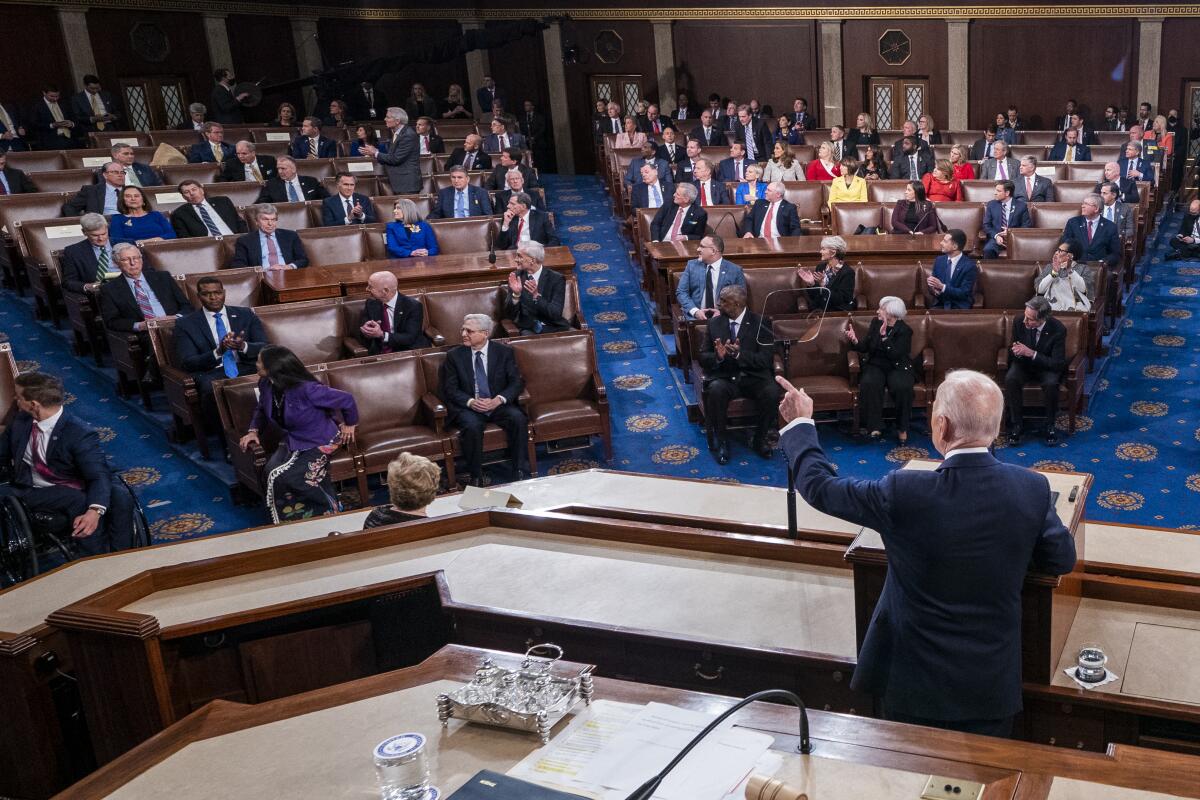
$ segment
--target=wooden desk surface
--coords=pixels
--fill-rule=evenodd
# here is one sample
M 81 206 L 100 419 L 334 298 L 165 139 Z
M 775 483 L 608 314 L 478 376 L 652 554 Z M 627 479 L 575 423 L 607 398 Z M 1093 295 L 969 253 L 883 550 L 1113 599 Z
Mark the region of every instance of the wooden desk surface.
M 743 267 L 793 265 L 798 261 L 818 258 L 822 236 L 810 235 L 794 237 L 726 239 L 724 257 Z M 921 258 L 930 261 L 940 253 L 941 234 L 905 235 L 888 234 L 884 235 L 848 235 L 843 237 L 848 244 L 847 263 L 876 263 L 900 258 L 906 261 Z M 651 259 L 673 270 L 681 270 L 687 261 L 697 257 L 699 241 L 651 242 L 647 246 Z
M 468 679 L 485 653 L 505 666 L 516 666 L 518 656 L 449 645 L 418 666 L 254 706 L 216 700 L 65 791 L 59 798 L 141 798 L 167 796 L 179 800 L 220 797 L 363 798 L 379 796 L 371 756 L 374 745 L 388 736 L 411 730 L 426 734 L 431 781 L 446 797 L 481 768 L 504 772 L 541 750 L 535 736 L 451 720 L 444 730 L 437 721 L 435 695 Z M 813 798 L 870 797 L 885 800 L 916 797 L 929 774 L 986 783 L 985 800 L 1020 797 L 1024 800 L 1151 800 L 1155 793 L 1200 798 L 1200 758 L 1117 745 L 1104 754 L 1084 753 L 1017 742 L 940 731 L 819 711 L 809 711 L 814 751 L 809 757 L 795 754 L 797 711 L 789 707 L 758 703 L 739 712 L 737 725 L 774 734 L 782 764 L 778 776 L 803 788 Z M 732 699 L 597 677 L 595 698 L 637 704 L 660 701 L 714 715 L 729 706 Z M 554 728 L 550 746 L 591 717 L 596 707 L 580 706 Z M 554 669 L 563 676 L 577 672 L 579 665 L 562 663 Z
M 489 264 L 487 252 L 377 260 L 294 270 L 275 270 L 266 272 L 264 280 L 270 302 L 289 302 L 342 296 L 365 288 L 368 276 L 377 271 L 390 271 L 398 277 L 401 290 L 420 288 L 436 289 L 444 283 L 448 289 L 459 285 L 495 280 L 498 285 L 515 266 L 515 251 L 496 251 L 496 265 Z M 568 246 L 546 248 L 546 266 L 565 275 L 570 275 L 576 263 Z

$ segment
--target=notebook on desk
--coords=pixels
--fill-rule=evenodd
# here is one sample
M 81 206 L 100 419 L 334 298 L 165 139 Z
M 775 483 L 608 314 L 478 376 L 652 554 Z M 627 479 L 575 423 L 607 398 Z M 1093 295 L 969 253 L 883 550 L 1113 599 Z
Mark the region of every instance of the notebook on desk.
M 460 788 L 448 797 L 447 800 L 589 800 L 583 796 L 556 790 L 488 770 L 480 770 Z

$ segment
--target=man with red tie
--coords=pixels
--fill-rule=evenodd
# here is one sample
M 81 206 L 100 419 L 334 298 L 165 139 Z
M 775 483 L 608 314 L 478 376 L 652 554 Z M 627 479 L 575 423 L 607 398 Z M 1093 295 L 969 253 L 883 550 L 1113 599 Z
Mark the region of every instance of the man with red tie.
M 443 139 L 433 131 L 433 121 L 428 117 L 418 117 L 415 126 L 421 155 L 443 154 L 445 150 Z
M 691 183 L 677 184 L 671 203 L 663 203 L 651 224 L 651 239 L 657 242 L 687 240 L 699 240 L 704 237 L 707 224 L 707 212 L 696 203 L 698 191 L 695 185 Z
M 712 162 L 705 158 L 698 158 L 695 163 L 693 171 L 694 183 L 698 191 L 700 205 L 705 208 L 712 205 L 724 205 L 733 204 L 726 187 L 722 181 L 714 179 Z
M 1069 219 L 1064 229 L 1062 240 L 1068 242 L 1074 241 L 1078 243 L 1083 254 L 1080 260 L 1086 262 L 1102 261 L 1108 266 L 1116 266 L 1120 260 L 1122 252 L 1117 225 L 1101 216 L 1102 200 L 1099 195 L 1092 194 L 1085 197 L 1081 203 L 1081 215 Z
M 661 116 L 659 107 L 652 103 L 647 109 L 646 115 L 638 119 L 638 130 L 646 134 L 651 137 L 657 137 L 661 135 L 665 129 L 675 127 L 673 123 L 670 119 L 665 119 Z
M 764 238 L 768 239 L 784 236 L 802 236 L 802 229 L 797 210 L 794 204 L 784 199 L 785 187 L 782 182 L 774 181 L 767 186 L 764 198 L 757 200 L 744 221 L 742 238 Z

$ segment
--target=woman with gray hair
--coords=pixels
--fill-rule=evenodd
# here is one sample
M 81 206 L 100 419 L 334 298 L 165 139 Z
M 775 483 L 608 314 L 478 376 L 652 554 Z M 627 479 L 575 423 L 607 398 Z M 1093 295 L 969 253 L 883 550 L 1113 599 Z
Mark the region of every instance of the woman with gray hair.
M 827 311 L 847 311 L 854 310 L 856 306 L 854 270 L 845 263 L 845 258 L 848 248 L 846 241 L 840 236 L 828 236 L 821 239 L 820 248 L 821 262 L 813 271 L 800 266 L 797 271 L 797 277 L 804 286 L 810 288 L 824 287 L 829 291 L 828 301 L 825 307 Z M 815 310 L 817 303 L 810 297 L 809 308 Z
M 422 219 L 414 202 L 406 198 L 400 198 L 394 202 L 394 221 L 387 224 L 385 237 L 387 252 L 391 258 L 403 258 L 417 256 L 432 256 L 440 254 L 435 233 L 427 221 Z
M 899 297 L 889 296 L 881 299 L 875 317 L 871 322 L 865 337 L 860 340 L 851 321 L 846 322 L 845 335 L 855 349 L 863 356 L 859 382 L 860 388 L 859 396 L 862 431 L 869 432 L 871 439 L 877 440 L 882 437 L 884 396 L 885 389 L 891 392 L 897 411 L 898 440 L 902 444 L 907 442 L 913 397 L 915 375 L 910 354 L 912 341 L 912 329 L 904 321 L 907 312 L 905 304 Z

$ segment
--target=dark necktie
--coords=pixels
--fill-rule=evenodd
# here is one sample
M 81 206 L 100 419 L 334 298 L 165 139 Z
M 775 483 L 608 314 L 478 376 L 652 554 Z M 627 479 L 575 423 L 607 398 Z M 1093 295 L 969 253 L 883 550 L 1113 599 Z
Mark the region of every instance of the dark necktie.
M 482 351 L 475 351 L 474 358 L 475 394 L 478 399 L 488 399 L 492 397 L 489 383 L 482 356 Z
M 914 154 L 910 158 L 910 179 L 915 180 L 919 177 L 918 173 L 917 158 Z
M 739 326 L 736 321 L 730 320 L 730 341 L 737 341 L 738 331 Z
M 217 236 L 220 232 L 214 221 L 203 204 L 198 204 L 196 207 L 197 212 L 210 235 Z
M 393 329 L 391 318 L 390 307 L 384 303 L 380 323 L 380 330 L 385 334 L 383 338 L 383 344 L 381 349 L 383 353 L 391 353 L 392 349 L 389 343 L 391 333 Z
M 346 210 L 346 214 L 347 224 L 352 223 L 354 219 L 353 214 L 353 207 L 351 198 L 346 198 L 345 201 Z
M 703 300 L 703 307 L 707 309 L 716 307 L 715 303 L 713 285 L 713 268 L 710 264 L 706 270 L 705 286 Z
M 294 202 L 300 202 L 300 197 L 293 182 L 288 182 L 287 185 L 289 201 Z
M 469 170 L 473 168 L 475 154 L 473 151 L 467 153 L 465 157 L 463 166 L 465 170 Z

